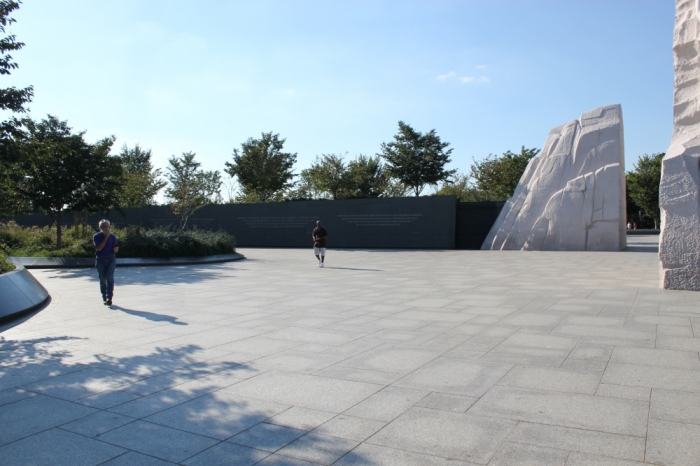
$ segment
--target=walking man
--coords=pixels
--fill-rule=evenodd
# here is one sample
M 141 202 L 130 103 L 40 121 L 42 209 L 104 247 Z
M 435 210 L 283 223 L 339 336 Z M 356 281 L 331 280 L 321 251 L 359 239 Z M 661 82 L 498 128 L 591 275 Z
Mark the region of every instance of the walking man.
M 101 231 L 94 235 L 93 239 L 96 251 L 96 268 L 99 274 L 100 288 L 104 305 L 111 305 L 113 296 L 114 286 L 114 276 L 116 265 L 116 259 L 115 254 L 119 249 L 116 236 L 110 232 L 110 222 L 105 219 L 99 221 L 98 228 Z
M 324 268 L 324 262 L 326 251 L 326 241 L 328 236 L 328 232 L 322 225 L 320 220 L 316 222 L 316 228 L 312 231 L 312 236 L 314 243 L 314 253 L 318 261 L 318 267 Z

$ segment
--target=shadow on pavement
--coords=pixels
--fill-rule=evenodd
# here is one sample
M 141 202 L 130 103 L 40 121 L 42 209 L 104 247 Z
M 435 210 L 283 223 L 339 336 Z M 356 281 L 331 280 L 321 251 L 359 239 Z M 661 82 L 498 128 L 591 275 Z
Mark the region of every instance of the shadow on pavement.
M 185 322 L 179 321 L 177 317 L 152 312 L 140 311 L 129 309 L 119 306 L 115 305 L 111 305 L 110 308 L 119 310 L 127 314 L 133 315 L 135 316 L 144 318 L 151 321 L 161 321 L 168 322 L 175 325 L 189 325 Z
M 369 269 L 359 268 L 339 267 L 330 267 L 324 266 L 324 268 L 331 269 L 345 270 L 364 271 L 384 271 L 380 269 Z
M 298 440 L 289 456 L 328 449 L 327 440 L 303 430 L 273 424 L 269 419 L 289 409 L 288 405 L 240 397 L 226 388 L 264 372 L 229 356 L 195 345 L 167 348 L 136 347 L 105 354 L 95 354 L 95 348 L 104 348 L 106 342 L 71 336 L 53 336 L 24 340 L 0 339 L 0 418 L 8 428 L 0 429 L 0 455 L 3 464 L 74 464 L 75 458 L 80 458 L 91 464 L 101 464 L 117 457 L 125 464 L 156 458 L 174 463 L 219 464 L 254 464 L 266 458 L 267 464 L 288 464 L 288 456 L 270 456 L 275 451 Z M 121 308 L 123 312 L 150 314 Z M 373 462 L 360 458 L 358 463 L 369 464 Z
M 146 284 L 167 284 L 175 285 L 185 283 L 194 283 L 203 282 L 220 278 L 220 271 L 226 270 L 230 271 L 234 266 L 220 264 L 154 267 L 117 267 L 115 274 L 115 285 Z M 93 281 L 99 280 L 95 268 L 78 269 L 74 268 L 54 269 L 51 278 L 87 278 Z

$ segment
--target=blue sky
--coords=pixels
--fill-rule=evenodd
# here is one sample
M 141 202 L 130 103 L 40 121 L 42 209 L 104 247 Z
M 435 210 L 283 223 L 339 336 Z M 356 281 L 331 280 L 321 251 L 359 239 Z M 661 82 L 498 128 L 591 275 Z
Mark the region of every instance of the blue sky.
M 9 29 L 27 46 L 13 56 L 20 66 L 10 77 L 0 77 L 1 87 L 34 85 L 36 98 L 30 106 L 34 119 L 54 114 L 93 141 L 112 134 L 116 136 L 115 152 L 124 144 L 152 148 L 156 166 L 164 167 L 171 155 L 193 150 L 205 168 L 222 170 L 234 147 L 269 130 L 287 139 L 284 149 L 298 153 L 297 171 L 307 167 L 316 156 L 324 153 L 373 154 L 396 133 L 399 119 L 422 131 L 433 129 L 454 148 L 451 167 L 467 172 L 474 158 L 543 145 L 549 130 L 603 104 L 622 103 L 625 131 L 626 169 L 631 169 L 639 154 L 666 151 L 672 131 L 672 36 L 675 3 L 671 0 L 582 0 L 346 1 L 102 0 L 27 0 L 13 16 L 19 21 Z

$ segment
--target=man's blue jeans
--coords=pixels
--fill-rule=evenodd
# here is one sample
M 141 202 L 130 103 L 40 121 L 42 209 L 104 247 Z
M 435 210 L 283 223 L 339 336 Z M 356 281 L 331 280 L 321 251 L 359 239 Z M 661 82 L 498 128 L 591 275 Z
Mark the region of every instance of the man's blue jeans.
M 114 275 L 116 267 L 116 258 L 114 254 L 109 256 L 96 258 L 96 268 L 99 274 L 100 288 L 103 300 L 112 299 L 114 287 Z

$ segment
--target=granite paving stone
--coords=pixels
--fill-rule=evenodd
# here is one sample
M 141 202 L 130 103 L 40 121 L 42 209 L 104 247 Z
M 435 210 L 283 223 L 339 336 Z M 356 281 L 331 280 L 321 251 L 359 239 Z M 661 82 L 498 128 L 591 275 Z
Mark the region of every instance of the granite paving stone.
M 200 452 L 217 444 L 218 440 L 143 421 L 134 422 L 110 431 L 99 437 L 102 441 L 164 460 L 178 463 Z
M 515 443 L 505 442 L 488 464 L 491 466 L 508 466 L 516 464 L 519 466 L 537 466 L 541 465 L 554 466 L 565 466 L 569 453 L 569 451 Z
M 484 363 L 453 358 L 438 358 L 394 383 L 395 386 L 431 391 L 436 391 L 461 395 L 478 397 L 482 395 L 512 369 L 513 366 L 508 364 Z
M 5 465 L 42 466 L 48 465 L 57 466 L 87 466 L 99 464 L 125 453 L 125 449 L 63 430 L 54 428 L 6 445 L 0 448 L 0 461 Z
M 587 394 L 595 394 L 601 379 L 602 373 L 566 369 L 560 368 L 516 366 L 497 382 L 499 385 L 503 385 L 515 387 Z
M 623 347 L 616 347 L 610 360 L 611 363 L 622 364 L 644 365 L 674 368 L 692 369 L 700 371 L 700 359 L 697 352 L 673 350 Z
M 681 466 L 696 466 L 700 457 L 700 445 L 697 441 L 700 436 L 700 425 L 673 422 L 655 419 L 650 419 L 649 424 L 648 438 L 646 450 L 646 461 L 655 464 Z
M 341 414 L 323 424 L 314 430 L 313 433 L 360 441 L 363 441 L 386 425 L 385 422 L 362 418 L 344 415 Z
M 520 422 L 509 436 L 508 440 L 513 442 L 571 451 L 612 457 L 636 461 L 644 461 L 645 439 L 640 437 L 607 433 L 598 431 L 524 422 Z
M 67 400 L 72 401 L 95 394 L 121 387 L 139 380 L 139 377 L 134 376 L 118 372 L 106 370 L 98 368 L 90 368 L 70 373 L 30 384 L 23 387 L 27 390 L 48 395 Z
M 357 446 L 359 442 L 351 440 L 319 434 L 311 432 L 305 435 L 278 451 L 279 455 L 286 456 L 326 465 L 330 465 L 334 463 L 343 456 Z
M 645 463 L 595 455 L 572 452 L 567 461 L 566 466 L 640 466 L 650 463 Z
M 362 443 L 335 463 L 334 466 L 364 466 L 370 464 L 374 466 L 475 466 L 477 463 L 469 463 L 457 460 L 453 458 L 446 458 L 393 448 L 384 447 L 367 443 Z
M 262 400 L 238 396 L 222 391 L 218 391 L 175 406 L 146 418 L 147 421 L 222 440 L 226 439 L 263 421 L 289 408 L 289 406 Z
M 174 463 L 132 451 L 128 451 L 128 452 L 104 463 L 101 463 L 100 466 L 173 466 L 177 463 Z
M 432 392 L 426 396 L 416 404 L 416 406 L 447 411 L 460 412 L 464 412 L 475 403 L 479 399 L 476 397 L 465 396 L 436 392 Z
M 88 407 L 55 398 L 40 395 L 0 406 L 0 426 L 4 426 L 0 431 L 0 445 L 4 445 L 19 439 L 33 435 L 53 427 L 84 417 L 96 412 L 96 410 Z
M 269 453 L 261 450 L 224 442 L 216 445 L 186 460 L 182 464 L 189 466 L 252 466 L 269 455 Z
M 673 367 L 664 367 L 609 363 L 604 374 L 602 381 L 604 383 L 674 390 L 688 391 L 693 392 L 700 392 L 700 370 L 681 369 Z
M 228 441 L 237 444 L 271 452 L 274 452 L 300 437 L 306 434 L 305 430 L 296 429 L 267 423 L 260 423 L 228 439 Z
M 89 437 L 99 437 L 104 433 L 132 422 L 135 419 L 104 411 L 98 411 L 98 412 L 65 424 L 61 424 L 60 428 L 71 432 Z
M 440 356 L 441 352 L 419 347 L 392 345 L 387 344 L 371 349 L 356 356 L 342 361 L 338 365 L 360 369 L 407 374 Z
M 308 431 L 312 430 L 322 424 L 336 416 L 338 414 L 329 412 L 316 410 L 294 406 L 275 416 L 269 418 L 266 422 L 274 424 Z
M 340 413 L 385 387 L 379 385 L 333 379 L 303 374 L 279 371 L 271 371 L 237 384 L 222 390 L 233 395 L 255 398 L 284 404 L 309 408 L 324 411 Z
M 368 443 L 437 456 L 481 464 L 487 464 L 507 435 L 517 423 L 515 421 L 467 414 L 442 412 L 415 406 L 367 440 Z
M 385 388 L 349 409 L 343 414 L 387 422 L 391 421 L 417 403 L 430 393 L 424 390 L 418 390 L 394 386 L 390 386 Z
M 555 425 L 587 429 L 605 432 L 641 436 L 646 436 L 646 422 L 649 408 L 647 403 L 639 401 L 551 391 L 535 390 L 501 386 L 496 386 L 472 406 L 467 413 Z
M 700 425 L 700 393 L 692 393 L 659 389 L 653 389 L 651 395 L 651 399 L 650 418 L 687 423 Z

